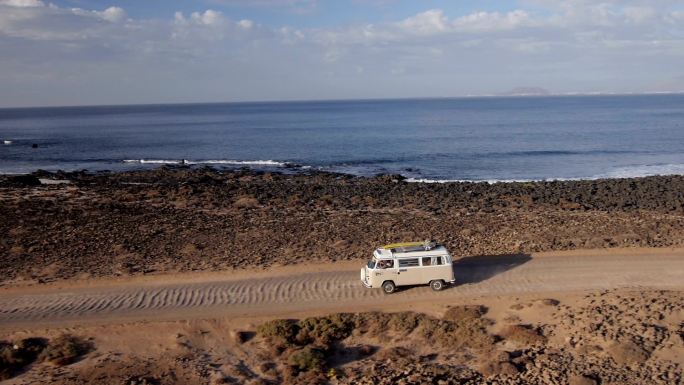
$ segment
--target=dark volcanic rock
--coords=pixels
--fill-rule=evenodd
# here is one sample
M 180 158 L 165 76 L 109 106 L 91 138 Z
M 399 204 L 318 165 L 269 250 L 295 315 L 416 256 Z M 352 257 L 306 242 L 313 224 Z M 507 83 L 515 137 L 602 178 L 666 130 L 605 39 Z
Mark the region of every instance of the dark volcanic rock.
M 33 175 L 16 175 L 12 176 L 7 176 L 7 184 L 11 186 L 22 187 L 38 186 L 41 185 L 39 178 Z
M 0 178 L 0 274 L 4 280 L 18 277 L 48 279 L 87 273 L 92 275 L 139 274 L 151 271 L 224 269 L 319 260 L 365 259 L 376 245 L 397 241 L 435 239 L 446 244 L 455 255 L 483 255 L 603 247 L 668 247 L 684 245 L 684 177 L 674 176 L 608 180 L 488 184 L 471 182 L 436 184 L 408 183 L 395 174 L 368 178 L 322 172 L 278 173 L 254 172 L 248 170 L 226 171 L 184 166 L 122 173 L 38 172 L 30 176 Z M 37 177 L 70 180 L 70 185 L 40 185 Z

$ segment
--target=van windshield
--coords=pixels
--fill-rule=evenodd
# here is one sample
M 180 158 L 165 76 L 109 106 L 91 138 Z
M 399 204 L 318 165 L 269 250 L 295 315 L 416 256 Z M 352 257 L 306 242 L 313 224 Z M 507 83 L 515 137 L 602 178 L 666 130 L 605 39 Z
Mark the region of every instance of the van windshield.
M 367 263 L 367 267 L 370 269 L 374 269 L 375 267 L 376 262 L 373 260 L 372 260 Z

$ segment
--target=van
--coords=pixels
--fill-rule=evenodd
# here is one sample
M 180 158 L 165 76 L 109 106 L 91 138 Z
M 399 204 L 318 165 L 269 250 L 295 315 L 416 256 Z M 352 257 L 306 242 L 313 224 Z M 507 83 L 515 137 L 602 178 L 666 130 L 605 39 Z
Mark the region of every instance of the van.
M 390 294 L 399 286 L 428 284 L 434 291 L 440 291 L 448 284 L 454 284 L 455 280 L 451 256 L 444 246 L 431 241 L 418 242 L 391 244 L 377 248 L 374 252 L 371 260 L 361 270 L 360 274 L 361 282 L 368 288 L 381 288 L 385 293 Z

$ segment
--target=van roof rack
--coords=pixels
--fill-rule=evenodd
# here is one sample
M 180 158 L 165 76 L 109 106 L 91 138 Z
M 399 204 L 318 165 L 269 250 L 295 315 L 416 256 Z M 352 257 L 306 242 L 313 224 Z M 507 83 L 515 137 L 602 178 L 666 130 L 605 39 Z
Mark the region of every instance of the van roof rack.
M 428 240 L 421 242 L 412 242 L 389 244 L 381 247 L 381 249 L 389 250 L 393 253 L 400 252 L 428 251 L 438 246 L 439 246 L 435 241 Z

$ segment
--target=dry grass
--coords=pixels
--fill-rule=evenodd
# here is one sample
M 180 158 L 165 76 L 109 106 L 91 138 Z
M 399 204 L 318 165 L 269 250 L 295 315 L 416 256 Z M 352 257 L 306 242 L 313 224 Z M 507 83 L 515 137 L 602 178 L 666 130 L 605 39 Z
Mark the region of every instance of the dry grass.
M 75 336 L 64 334 L 50 341 L 47 347 L 42 352 L 40 356 L 41 359 L 57 366 L 69 365 L 77 360 L 83 355 L 89 352 L 92 348 L 92 344 L 89 342 Z
M 455 306 L 449 307 L 443 316 L 443 319 L 456 322 L 463 321 L 468 321 L 482 318 L 486 314 L 488 309 L 486 307 L 479 305 L 463 305 L 461 306 Z

